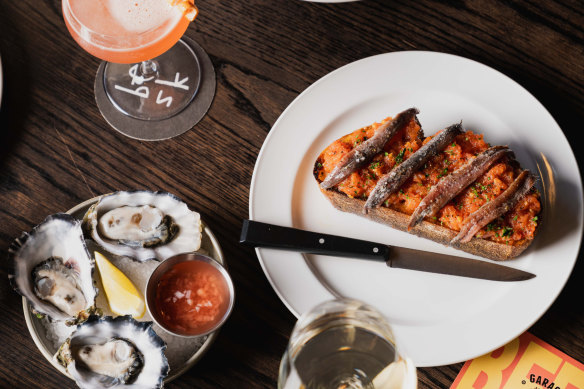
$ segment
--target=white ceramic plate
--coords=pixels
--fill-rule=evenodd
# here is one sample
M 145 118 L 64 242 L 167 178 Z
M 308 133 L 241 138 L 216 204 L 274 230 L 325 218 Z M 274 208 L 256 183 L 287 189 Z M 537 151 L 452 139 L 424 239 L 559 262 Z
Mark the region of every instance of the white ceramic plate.
M 461 57 L 431 52 L 395 52 L 371 57 L 347 65 L 327 75 L 312 85 L 290 104 L 274 125 L 261 150 L 255 167 L 250 194 L 250 219 L 424 250 L 473 257 L 468 254 L 390 228 L 361 217 L 336 210 L 320 192 L 312 175 L 313 163 L 324 148 L 340 136 L 413 106 L 420 108 L 419 118 L 426 136 L 462 119 L 464 127 L 485 134 L 485 139 L 492 144 L 508 144 L 514 151 L 522 166 L 539 174 L 544 208 L 541 227 L 534 243 L 518 258 L 505 264 L 537 274 L 534 280 L 512 283 L 495 282 L 388 268 L 384 264 L 263 249 L 256 250 L 266 276 L 283 302 L 297 316 L 318 303 L 337 295 L 361 299 L 380 309 L 392 323 L 401 349 L 418 367 L 450 364 L 474 358 L 502 346 L 526 330 L 543 315 L 557 297 L 571 273 L 579 250 L 583 226 L 582 185 L 574 155 L 557 123 L 540 103 L 516 82 L 489 67 Z

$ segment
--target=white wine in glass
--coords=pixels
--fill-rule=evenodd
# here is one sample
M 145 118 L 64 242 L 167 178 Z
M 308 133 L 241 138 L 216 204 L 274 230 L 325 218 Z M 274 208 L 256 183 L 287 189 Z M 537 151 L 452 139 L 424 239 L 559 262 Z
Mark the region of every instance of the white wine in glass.
M 282 389 L 410 389 L 417 387 L 415 369 L 411 363 L 399 355 L 391 328 L 382 315 L 373 308 L 359 301 L 342 299 L 329 301 L 319 305 L 301 317 L 293 330 L 288 346 L 281 363 L 278 387 Z

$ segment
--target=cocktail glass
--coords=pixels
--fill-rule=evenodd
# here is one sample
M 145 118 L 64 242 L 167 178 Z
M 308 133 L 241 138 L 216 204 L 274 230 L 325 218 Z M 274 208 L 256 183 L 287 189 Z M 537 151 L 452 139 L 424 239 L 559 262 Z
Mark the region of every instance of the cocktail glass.
M 68 29 L 79 45 L 91 54 L 106 61 L 102 80 L 99 73 L 95 88 L 102 85 L 109 100 L 118 111 L 130 117 L 145 121 L 158 121 L 170 118 L 178 114 L 191 104 L 198 90 L 202 78 L 200 60 L 190 46 L 181 39 L 187 28 L 198 12 L 191 0 L 62 0 L 63 15 Z M 102 114 L 110 121 L 102 109 Z

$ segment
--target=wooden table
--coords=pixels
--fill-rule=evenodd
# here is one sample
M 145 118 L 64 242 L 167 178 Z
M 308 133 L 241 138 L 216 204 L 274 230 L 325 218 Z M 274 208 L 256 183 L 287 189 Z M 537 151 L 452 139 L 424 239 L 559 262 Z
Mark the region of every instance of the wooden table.
M 269 129 L 288 104 L 309 85 L 338 67 L 375 54 L 405 50 L 428 50 L 455 54 L 479 61 L 511 77 L 536 96 L 557 120 L 574 149 L 584 118 L 584 8 L 579 1 L 540 2 L 534 1 L 461 1 L 444 4 L 440 1 L 367 1 L 337 4 L 320 4 L 296 0 L 198 1 L 202 13 L 186 34 L 206 49 L 215 66 L 217 82 L 216 97 L 206 117 L 189 132 L 165 142 L 141 142 L 124 137 L 109 127 L 98 111 L 93 94 L 93 83 L 99 61 L 81 49 L 67 33 L 58 0 L 0 1 L 0 46 L 4 75 L 4 89 L 0 119 L 1 215 L 0 247 L 4 258 L 11 240 L 43 220 L 46 215 L 65 210 L 98 194 L 137 187 L 174 192 L 202 214 L 222 244 L 237 290 L 236 309 L 207 356 L 183 376 L 170 384 L 168 388 L 275 388 L 279 363 L 295 320 L 271 288 L 252 249 L 238 245 L 241 221 L 248 216 L 249 187 L 255 160 Z M 1 265 L 0 304 L 3 313 L 0 322 L 0 387 L 51 388 L 75 387 L 74 383 L 57 372 L 41 355 L 27 332 L 20 298 L 7 283 L 7 263 Z M 580 259 L 564 291 L 550 309 L 529 331 L 579 360 L 584 362 L 584 305 L 581 300 L 584 265 Z M 461 364 L 419 369 L 420 388 L 449 387 L 460 369 Z

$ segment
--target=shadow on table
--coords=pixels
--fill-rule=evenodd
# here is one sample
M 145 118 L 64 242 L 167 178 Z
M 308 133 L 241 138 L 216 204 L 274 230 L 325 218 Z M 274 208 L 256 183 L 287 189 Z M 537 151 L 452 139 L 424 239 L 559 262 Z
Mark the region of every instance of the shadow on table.
M 14 18 L 10 9 L 5 4 L 0 3 L 0 49 L 0 54 L 2 62 L 2 84 L 0 114 L 0 166 L 4 166 L 6 159 L 10 157 L 12 151 L 22 135 L 25 121 L 30 107 L 30 83 L 28 78 L 29 72 L 29 58 L 20 38 L 21 30 L 27 27 L 14 24 Z
M 571 335 L 575 343 L 579 337 L 572 330 L 582 323 L 584 319 L 584 305 L 581 300 L 582 296 L 582 285 L 584 281 L 584 251 L 581 244 L 577 260 L 569 280 L 555 302 L 544 316 L 545 320 L 538 321 L 533 328 L 534 333 L 544 335 L 551 343 L 556 339 L 564 339 L 563 345 Z M 553 80 L 543 81 L 539 80 L 522 80 L 523 76 L 519 76 L 516 80 L 524 85 L 548 110 L 558 123 L 567 139 L 576 157 L 580 172 L 580 179 L 582 179 L 584 164 L 584 155 L 581 151 L 581 128 L 584 121 L 584 113 L 579 107 L 580 101 L 574 101 L 568 97 L 566 93 L 553 84 Z M 557 189 L 559 193 L 564 193 L 564 202 L 558 205 L 563 208 L 562 213 L 575 213 L 571 207 L 576 195 L 574 185 L 559 181 Z M 575 357 L 582 356 L 582 350 L 577 351 L 577 343 L 573 344 L 574 350 L 562 350 Z M 569 232 L 571 221 L 569 220 L 555 235 Z M 575 220 L 582 215 L 575 214 L 568 219 Z
M 582 285 L 584 281 L 584 252 L 580 242 L 580 249 L 572 273 L 565 286 L 554 303 L 544 315 L 530 330 L 531 332 L 559 348 L 564 352 L 578 360 L 582 360 L 584 356 L 583 350 L 577 346 L 580 335 L 577 330 L 584 319 L 584 305 L 581 300 L 582 296 Z M 556 179 L 556 187 L 547 186 L 545 196 L 548 201 L 544 210 L 542 223 L 548 223 L 547 228 L 543 228 L 536 249 L 544 246 L 557 244 L 567 237 L 577 228 L 582 209 L 574 209 L 574 205 L 583 200 L 578 198 L 579 194 L 577 183 Z M 571 144 L 577 158 L 579 157 L 578 148 L 574 138 L 579 130 L 575 122 L 579 122 L 578 114 L 574 113 L 571 120 L 563 123 L 559 123 Z M 541 170 L 543 183 L 554 181 L 554 179 L 546 176 L 546 171 L 555 175 L 561 175 L 552 168 Z M 552 262 L 555 258 L 543 258 Z M 582 160 L 578 160 L 578 164 L 582 165 Z M 582 170 L 580 170 L 580 180 L 582 177 Z M 578 237 L 581 243 L 583 237 Z

